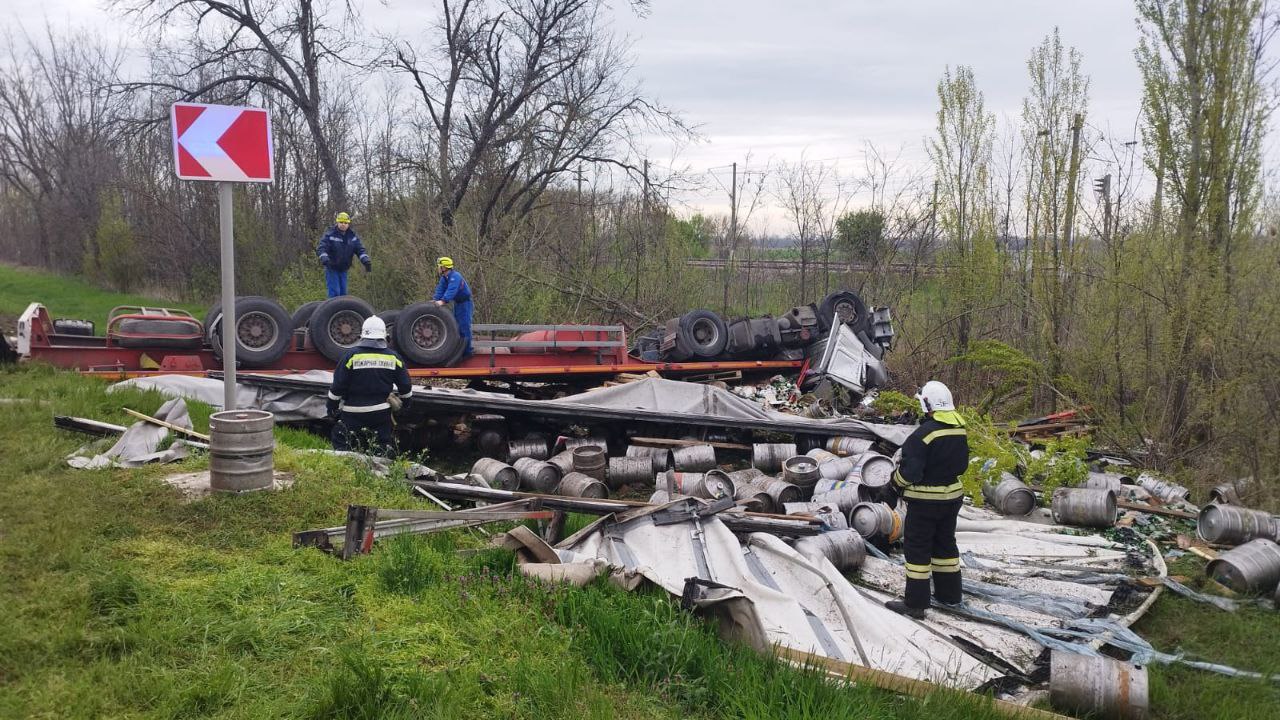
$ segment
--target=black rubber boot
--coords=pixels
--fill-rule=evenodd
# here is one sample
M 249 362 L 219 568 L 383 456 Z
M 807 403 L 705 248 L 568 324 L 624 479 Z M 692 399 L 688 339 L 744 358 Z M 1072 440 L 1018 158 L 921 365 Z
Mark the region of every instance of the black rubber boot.
M 926 614 L 926 609 L 910 607 L 900 600 L 890 600 L 885 602 L 885 607 L 897 613 L 919 620 L 924 619 Z

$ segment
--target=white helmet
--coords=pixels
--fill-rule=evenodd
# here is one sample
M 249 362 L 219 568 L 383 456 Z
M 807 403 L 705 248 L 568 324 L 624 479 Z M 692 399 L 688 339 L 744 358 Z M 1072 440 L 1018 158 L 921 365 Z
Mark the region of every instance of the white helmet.
M 938 381 L 928 381 L 915 396 L 920 403 L 921 408 L 924 413 L 939 411 L 950 411 L 955 409 L 952 393 L 946 385 Z
M 379 317 L 375 315 L 364 320 L 361 333 L 361 339 L 386 340 L 387 336 L 387 330 L 385 322 Z

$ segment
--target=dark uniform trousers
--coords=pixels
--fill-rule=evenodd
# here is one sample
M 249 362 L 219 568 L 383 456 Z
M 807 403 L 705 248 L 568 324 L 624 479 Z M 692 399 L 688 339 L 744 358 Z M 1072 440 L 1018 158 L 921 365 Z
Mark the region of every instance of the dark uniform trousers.
M 961 570 L 955 534 L 958 514 L 962 504 L 961 499 L 938 501 L 909 499 L 904 534 L 904 549 L 906 564 L 905 604 L 909 607 L 923 609 L 930 607 L 930 578 L 933 583 L 933 594 L 940 603 L 956 604 L 961 602 Z
M 356 452 L 393 458 L 397 453 L 397 447 L 391 410 L 388 409 L 361 413 L 342 412 L 340 421 L 334 425 L 331 435 L 331 441 L 335 450 Z

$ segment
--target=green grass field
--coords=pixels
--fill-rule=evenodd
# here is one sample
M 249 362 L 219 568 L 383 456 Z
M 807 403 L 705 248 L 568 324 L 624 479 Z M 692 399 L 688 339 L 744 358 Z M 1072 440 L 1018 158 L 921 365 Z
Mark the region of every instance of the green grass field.
M 0 264 L 0 328 L 12 331 L 10 325 L 32 301 L 44 304 L 54 318 L 84 319 L 94 321 L 98 334 L 103 334 L 108 314 L 113 307 L 124 305 L 152 305 L 186 310 L 201 320 L 209 305 L 152 298 L 103 290 L 95 287 L 83 280 L 58 276 L 48 273 Z
M 63 458 L 88 439 L 52 429 L 52 414 L 69 414 L 128 424 L 122 406 L 153 412 L 161 397 L 136 391 L 107 394 L 105 383 L 40 366 L 0 367 L 0 608 L 0 718 L 410 718 L 922 718 L 997 718 L 984 698 L 946 690 L 917 701 L 867 687 L 837 687 L 810 671 L 781 666 L 719 638 L 712 626 L 682 611 L 663 594 L 623 592 L 603 582 L 584 589 L 546 588 L 521 579 L 508 552 L 490 549 L 479 531 L 398 538 L 349 563 L 289 543 L 293 531 L 341 524 L 347 503 L 423 508 L 399 482 L 381 479 L 342 460 L 303 452 L 325 442 L 298 430 L 278 430 L 277 467 L 296 476 L 291 490 L 187 502 L 159 478 L 207 466 L 200 456 L 175 466 L 81 472 L 67 467 Z M 1160 649 L 1259 671 L 1280 673 L 1280 625 L 1274 614 L 1251 610 L 1233 614 L 1166 596 L 1136 628 Z M 1155 718 L 1275 718 L 1280 705 L 1277 685 L 1152 666 L 1152 703 Z M 1203 574 L 1202 561 L 1188 556 L 1170 569 L 1195 578 Z M 209 408 L 193 405 L 196 428 L 206 430 Z M 12 289 L 0 290 L 0 312 L 13 312 Z

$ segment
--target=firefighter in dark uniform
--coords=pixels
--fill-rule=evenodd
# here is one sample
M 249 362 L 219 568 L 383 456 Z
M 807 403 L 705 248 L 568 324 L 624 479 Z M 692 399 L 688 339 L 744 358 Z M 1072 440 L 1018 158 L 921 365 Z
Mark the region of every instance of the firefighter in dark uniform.
M 335 450 L 350 450 L 389 457 L 396 455 L 392 402 L 398 407 L 401 400 L 412 395 L 412 383 L 403 360 L 386 345 L 386 322 L 374 315 L 363 322 L 361 341 L 338 363 L 328 395 L 327 410 L 329 417 L 339 419 L 332 430 L 331 441 Z
M 901 460 L 894 477 L 895 488 L 907 502 L 904 537 L 906 568 L 905 601 L 890 600 L 885 605 L 892 610 L 916 618 L 923 618 L 930 605 L 930 582 L 932 578 L 933 597 L 941 604 L 952 605 L 960 604 L 962 594 L 959 553 L 955 537 L 957 519 L 964 493 L 959 477 L 967 469 L 969 452 L 964 421 L 956 411 L 950 390 L 941 382 L 929 381 L 916 396 L 927 419 L 908 437 L 902 448 Z

